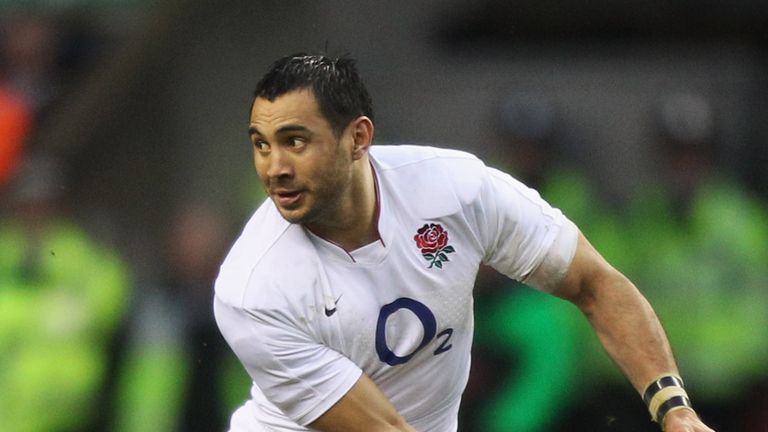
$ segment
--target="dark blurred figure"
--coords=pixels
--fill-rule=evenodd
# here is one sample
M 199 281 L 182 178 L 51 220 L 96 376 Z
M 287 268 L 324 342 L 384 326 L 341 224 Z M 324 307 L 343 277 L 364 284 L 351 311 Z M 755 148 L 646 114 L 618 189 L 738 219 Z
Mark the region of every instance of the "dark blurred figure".
M 62 36 L 57 21 L 50 15 L 27 13 L 19 13 L 0 18 L 3 25 L 0 31 L 0 57 L 5 74 L 5 78 L 11 87 L 21 94 L 34 112 L 38 113 L 48 106 L 57 93 L 60 86 L 61 78 L 58 60 L 60 56 L 59 45 Z
M 493 160 L 503 165 L 521 181 L 530 187 L 538 190 L 544 186 L 545 182 L 562 161 L 562 155 L 558 153 L 557 136 L 558 128 L 561 124 L 555 105 L 544 96 L 530 93 L 517 93 L 504 98 L 499 107 L 497 123 L 502 141 L 496 147 L 497 153 Z
M 659 160 L 664 186 L 671 199 L 677 217 L 681 219 L 687 218 L 701 189 L 716 177 L 725 173 L 719 173 L 716 163 L 717 137 L 715 114 L 711 105 L 704 97 L 698 94 L 682 93 L 669 96 L 661 102 L 655 113 L 656 130 L 659 141 L 655 152 L 660 156 Z
M 114 252 L 96 242 L 69 215 L 63 166 L 51 156 L 35 154 L 26 157 L 19 173 L 12 181 L 6 194 L 6 212 L 0 220 L 0 354 L 0 424 L 3 430 L 35 432 L 87 430 L 96 417 L 102 388 L 108 376 L 109 345 L 123 316 L 130 282 L 123 262 Z
M 746 397 L 741 401 L 745 404 L 741 413 L 740 411 L 740 416 L 743 420 L 743 426 L 740 430 L 751 432 L 768 432 L 768 379 L 763 379 L 750 386 Z
M 33 5 L 18 5 L 0 12 L 0 189 L 4 186 L 14 174 L 25 151 L 44 152 L 50 151 L 43 147 L 52 143 L 35 143 L 35 135 L 41 124 L 60 98 L 76 87 L 77 79 L 103 52 L 108 41 L 85 16 L 45 12 L 45 8 Z
M 189 205 L 178 208 L 168 226 L 160 275 L 156 276 L 157 283 L 149 283 L 136 300 L 120 373 L 114 431 L 226 431 L 229 412 L 247 395 L 249 379 L 223 340 L 216 326 L 210 305 L 219 265 L 233 235 L 220 212 L 206 206 Z
M 41 120 L 59 97 L 64 97 L 74 87 L 82 73 L 105 53 L 111 42 L 86 15 L 74 13 L 55 13 L 31 6 L 15 8 L 0 17 L 0 69 L 5 83 L 24 99 L 35 115 L 37 123 Z
M 614 211 L 608 207 L 600 185 L 587 172 L 589 157 L 578 145 L 579 137 L 568 127 L 554 101 L 543 95 L 532 93 L 512 93 L 502 100 L 497 111 L 496 121 L 499 139 L 494 146 L 488 163 L 497 165 L 528 186 L 538 190 L 544 198 L 560 209 L 584 231 L 610 260 L 621 259 L 614 247 L 603 240 L 605 226 L 616 226 L 612 220 Z
M 470 377 L 462 401 L 459 430 L 492 432 L 499 431 L 541 432 L 552 430 L 562 412 L 574 401 L 582 373 L 581 348 L 583 339 L 588 333 L 586 320 L 576 310 L 565 303 L 498 274 L 490 268 L 482 267 L 475 289 L 475 330 Z M 575 171 L 564 168 L 565 155 L 558 134 L 561 123 L 554 105 L 543 96 L 531 94 L 513 94 L 503 100 L 498 111 L 499 140 L 487 161 L 513 174 L 518 180 L 541 191 L 544 197 L 578 223 L 588 226 L 582 213 L 590 204 L 598 208 L 594 203 L 579 202 L 592 194 L 588 180 Z
M 186 317 L 185 342 L 189 350 L 188 354 L 192 362 L 192 368 L 182 407 L 182 423 L 179 431 L 202 431 L 224 430 L 235 402 L 243 400 L 250 388 L 242 385 L 250 380 L 242 378 L 246 375 L 222 337 L 215 323 L 211 307 L 214 281 L 233 234 L 226 224 L 222 215 L 211 208 L 200 206 L 191 206 L 180 211 L 172 225 L 166 253 L 170 270 L 166 284 L 175 298 L 181 301 L 182 312 Z

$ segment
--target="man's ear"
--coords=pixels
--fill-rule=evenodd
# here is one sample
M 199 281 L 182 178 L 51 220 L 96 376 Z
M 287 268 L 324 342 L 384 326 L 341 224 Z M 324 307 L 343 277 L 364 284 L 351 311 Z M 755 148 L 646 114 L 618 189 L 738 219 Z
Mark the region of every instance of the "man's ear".
M 354 160 L 357 160 L 363 157 L 367 152 L 372 143 L 374 134 L 374 125 L 370 118 L 366 116 L 361 116 L 351 122 L 351 132 L 353 140 L 353 150 L 352 155 Z

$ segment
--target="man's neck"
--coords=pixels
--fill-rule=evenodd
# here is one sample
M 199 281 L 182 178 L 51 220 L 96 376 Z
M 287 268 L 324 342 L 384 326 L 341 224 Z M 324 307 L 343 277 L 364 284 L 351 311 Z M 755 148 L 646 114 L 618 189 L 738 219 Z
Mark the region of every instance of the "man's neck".
M 322 238 L 335 244 L 349 252 L 373 242 L 380 238 L 378 230 L 378 193 L 375 176 L 372 165 L 367 161 L 361 161 L 361 167 L 353 176 L 352 183 L 347 195 L 339 205 L 338 212 L 332 219 L 333 223 L 316 224 L 312 223 L 306 225 L 307 229 Z

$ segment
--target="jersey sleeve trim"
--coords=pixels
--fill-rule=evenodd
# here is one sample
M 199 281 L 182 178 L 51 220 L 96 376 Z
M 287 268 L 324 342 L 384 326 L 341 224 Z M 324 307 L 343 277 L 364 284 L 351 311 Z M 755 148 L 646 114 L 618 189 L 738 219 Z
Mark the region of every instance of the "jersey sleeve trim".
M 330 409 L 346 395 L 362 376 L 362 369 L 348 369 L 343 377 L 338 377 L 339 385 L 334 390 L 326 395 L 317 405 L 303 413 L 299 414 L 296 418 L 297 423 L 307 427 Z
M 578 230 L 573 223 L 568 220 L 563 213 L 546 202 L 538 193 L 507 174 L 493 168 L 486 168 L 485 185 L 480 196 L 483 218 L 480 227 L 480 239 L 484 242 L 486 253 L 483 261 L 510 278 L 529 284 L 533 287 L 545 292 L 553 290 L 567 270 L 575 252 Z
M 568 219 L 564 217 L 565 221 L 561 226 L 558 234 L 547 253 L 537 267 L 525 278 L 521 281 L 544 292 L 553 292 L 566 273 L 575 255 L 578 239 L 579 231 L 575 224 Z

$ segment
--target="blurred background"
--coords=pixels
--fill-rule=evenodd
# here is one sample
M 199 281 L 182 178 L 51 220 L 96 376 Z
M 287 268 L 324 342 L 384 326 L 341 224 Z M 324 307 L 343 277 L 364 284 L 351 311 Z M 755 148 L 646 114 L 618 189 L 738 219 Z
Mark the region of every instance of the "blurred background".
M 270 62 L 283 55 L 304 51 L 354 56 L 372 95 L 377 115 L 377 142 L 431 144 L 467 150 L 516 175 L 569 215 L 609 260 L 633 279 L 655 306 L 667 328 L 687 384 L 702 417 L 720 431 L 768 432 L 768 38 L 768 3 L 757 0 L 580 2 L 467 0 L 363 2 L 357 1 L 49 0 L 0 0 L 0 431 L 224 431 L 231 411 L 248 396 L 248 381 L 216 330 L 210 305 L 211 285 L 223 256 L 249 214 L 264 198 L 251 165 L 251 150 L 246 130 L 252 89 Z M 461 415 L 461 431 L 656 431 L 638 395 L 604 355 L 586 323 L 573 308 L 483 269 L 478 280 L 473 368 Z

